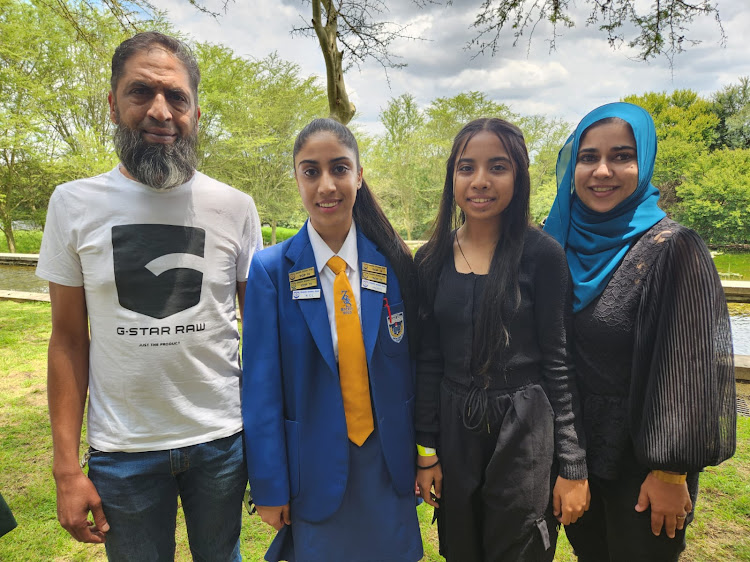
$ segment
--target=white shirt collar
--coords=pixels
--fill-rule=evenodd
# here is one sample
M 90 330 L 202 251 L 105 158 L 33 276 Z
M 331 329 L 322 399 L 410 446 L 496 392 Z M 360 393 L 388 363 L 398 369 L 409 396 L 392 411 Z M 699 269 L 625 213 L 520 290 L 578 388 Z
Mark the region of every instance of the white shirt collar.
M 349 270 L 358 270 L 358 257 L 356 227 L 353 219 L 346 238 L 341 248 L 338 253 L 334 253 L 314 228 L 309 219 L 307 222 L 307 231 L 314 253 L 318 272 L 322 272 L 330 258 L 337 255 L 345 261 Z

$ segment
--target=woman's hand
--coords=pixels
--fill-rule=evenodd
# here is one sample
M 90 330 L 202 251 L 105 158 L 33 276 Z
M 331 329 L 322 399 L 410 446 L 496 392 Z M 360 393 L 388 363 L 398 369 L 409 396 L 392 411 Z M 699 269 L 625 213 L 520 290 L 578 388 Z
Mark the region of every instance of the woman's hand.
M 564 525 L 568 525 L 574 523 L 589 509 L 590 501 L 590 493 L 588 479 L 576 480 L 571 480 L 558 476 L 553 491 L 553 513 L 558 521 Z
M 634 509 L 638 512 L 643 512 L 651 506 L 651 526 L 653 534 L 658 536 L 664 527 L 669 538 L 674 538 L 676 529 L 680 530 L 684 528 L 686 515 L 692 511 L 692 504 L 686 483 L 675 484 L 662 481 L 653 475 L 653 473 L 649 473 L 641 486 L 637 504 Z
M 288 503 L 283 506 L 262 506 L 256 505 L 256 510 L 262 521 L 279 530 L 285 525 L 289 525 L 291 523 L 290 516 L 290 507 Z
M 429 467 L 435 465 L 430 468 L 417 468 L 417 483 L 422 497 L 425 502 L 434 507 L 439 507 L 437 500 L 441 497 L 442 487 L 442 472 L 437 455 L 427 456 L 417 455 L 417 467 Z

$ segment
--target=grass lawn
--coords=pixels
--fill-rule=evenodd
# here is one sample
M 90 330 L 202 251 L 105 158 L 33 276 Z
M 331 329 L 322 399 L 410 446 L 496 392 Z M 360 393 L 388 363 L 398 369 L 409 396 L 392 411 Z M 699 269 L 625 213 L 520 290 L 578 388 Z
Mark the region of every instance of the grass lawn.
M 285 240 L 293 236 L 297 233 L 299 229 L 294 229 L 279 227 L 277 227 L 276 232 L 277 243 L 283 242 Z M 269 246 L 271 242 L 271 227 L 262 227 L 263 243 L 265 247 Z
M 103 546 L 78 544 L 58 525 L 56 518 L 55 493 L 51 472 L 51 442 L 46 406 L 45 376 L 47 339 L 49 334 L 49 305 L 44 303 L 18 303 L 0 300 L 0 456 L 0 490 L 16 516 L 20 527 L 0 539 L 0 560 L 7 562 L 44 560 L 54 562 L 105 560 Z M 696 520 L 689 528 L 688 550 L 682 559 L 697 562 L 750 560 L 750 418 L 739 418 L 738 452 L 734 458 L 718 467 L 708 468 L 701 480 L 701 493 L 696 509 Z M 244 559 L 252 562 L 261 560 L 273 534 L 271 528 L 261 523 L 258 517 L 245 514 L 242 533 L 242 552 Z M 431 508 L 422 505 L 419 510 L 425 547 L 425 561 L 439 561 L 436 527 L 430 526 Z M 184 522 L 181 518 L 178 522 L 177 561 L 190 561 Z M 565 562 L 576 560 L 563 535 L 558 542 L 556 561 Z
M 26 253 L 37 254 L 41 245 L 42 233 L 41 231 L 14 231 L 14 235 L 16 246 L 16 251 L 19 253 Z M 9 251 L 6 237 L 0 233 L 0 253 L 6 253 Z
M 724 253 L 716 255 L 713 259 L 718 270 L 723 279 L 732 280 L 737 280 L 750 281 L 750 253 Z

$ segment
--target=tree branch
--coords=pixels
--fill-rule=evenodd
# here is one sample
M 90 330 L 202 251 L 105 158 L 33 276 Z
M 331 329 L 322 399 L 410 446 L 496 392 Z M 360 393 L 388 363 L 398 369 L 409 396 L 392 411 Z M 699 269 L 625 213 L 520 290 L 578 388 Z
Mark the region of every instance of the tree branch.
M 684 51 L 687 45 L 695 45 L 701 41 L 688 37 L 689 27 L 698 16 L 713 16 L 717 24 L 722 45 L 726 44 L 726 36 L 715 0 L 658 0 L 645 11 L 637 9 L 636 0 L 584 0 L 592 7 L 585 25 L 595 25 L 604 32 L 611 47 L 616 49 L 624 43 L 638 51 L 636 60 L 646 61 L 657 56 L 665 56 L 672 66 L 674 56 Z M 466 46 L 477 51 L 477 55 L 488 53 L 494 56 L 498 52 L 501 33 L 505 30 L 512 32 L 514 47 L 526 30 L 530 30 L 529 43 L 538 24 L 545 21 L 552 24 L 552 37 L 549 48 L 554 49 L 559 26 L 572 27 L 576 24 L 570 13 L 573 3 L 569 0 L 483 0 L 473 24 L 478 33 Z M 635 28 L 635 36 L 625 37 L 625 24 L 632 24 Z

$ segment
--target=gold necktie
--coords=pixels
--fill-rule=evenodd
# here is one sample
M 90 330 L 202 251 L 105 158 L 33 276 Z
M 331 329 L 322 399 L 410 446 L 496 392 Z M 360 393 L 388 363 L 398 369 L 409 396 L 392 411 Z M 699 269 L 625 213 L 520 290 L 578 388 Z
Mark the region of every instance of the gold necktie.
M 333 295 L 338 343 L 338 356 L 339 374 L 349 439 L 360 447 L 374 430 L 365 348 L 356 303 L 352 289 L 346 274 L 346 262 L 338 256 L 334 256 L 326 263 L 336 276 L 333 285 Z

